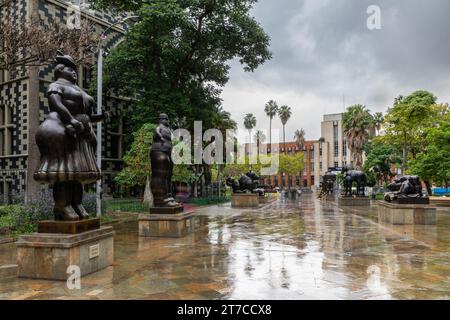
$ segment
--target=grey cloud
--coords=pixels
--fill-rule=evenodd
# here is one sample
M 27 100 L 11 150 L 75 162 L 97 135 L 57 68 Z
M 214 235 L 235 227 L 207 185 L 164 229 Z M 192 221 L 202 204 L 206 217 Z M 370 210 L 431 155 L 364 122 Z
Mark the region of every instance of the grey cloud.
M 449 101 L 448 86 L 450 79 L 450 20 L 448 16 L 450 9 L 450 1 L 444 0 L 306 0 L 285 0 L 281 1 L 261 0 L 254 8 L 253 14 L 271 36 L 274 58 L 251 74 L 245 74 L 237 63 L 233 63 L 230 82 L 224 92 L 224 106 L 231 111 L 236 120 L 242 118 L 242 103 L 247 103 L 244 88 L 248 88 L 249 107 L 245 112 L 255 112 L 261 125 L 267 122 L 262 111 L 263 105 L 254 105 L 255 91 L 265 96 L 260 100 L 268 100 L 277 96 L 281 104 L 291 103 L 294 113 L 287 129 L 290 137 L 297 127 L 309 127 L 309 138 L 319 138 L 321 112 L 342 112 L 342 95 L 348 104 L 357 103 L 365 104 L 373 111 L 385 111 L 397 95 L 409 93 L 417 89 L 425 89 L 434 93 L 443 101 Z M 373 4 L 381 7 L 382 30 L 369 31 L 366 26 L 367 15 L 366 8 Z M 233 92 L 239 92 L 240 101 L 233 99 Z M 319 102 L 326 105 L 312 105 Z M 290 101 L 284 103 L 283 98 Z

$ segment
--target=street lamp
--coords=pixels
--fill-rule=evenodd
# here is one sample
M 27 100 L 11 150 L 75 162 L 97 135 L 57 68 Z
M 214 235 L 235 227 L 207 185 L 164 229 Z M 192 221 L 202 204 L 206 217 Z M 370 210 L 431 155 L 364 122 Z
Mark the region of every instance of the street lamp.
M 103 80 L 103 54 L 104 56 L 103 42 L 106 38 L 106 32 L 118 24 L 122 24 L 129 20 L 133 20 L 136 21 L 140 16 L 129 16 L 116 22 L 108 27 L 101 33 L 99 42 L 98 47 L 98 54 L 97 77 L 97 115 L 102 115 Z M 97 124 L 97 148 L 96 152 L 97 158 L 97 165 L 101 171 L 102 165 L 102 123 L 100 120 Z M 96 182 L 96 205 L 97 217 L 101 216 L 102 180 L 102 178 Z

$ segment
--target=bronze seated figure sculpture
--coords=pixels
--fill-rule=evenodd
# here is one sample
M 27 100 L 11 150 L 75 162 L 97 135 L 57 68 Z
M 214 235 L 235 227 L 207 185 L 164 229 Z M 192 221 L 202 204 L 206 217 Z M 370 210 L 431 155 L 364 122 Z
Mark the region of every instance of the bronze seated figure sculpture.
M 154 134 L 152 147 L 150 153 L 151 166 L 152 170 L 151 185 L 151 189 L 154 200 L 154 207 L 159 208 L 182 208 L 182 205 L 176 201 L 173 196 L 172 186 L 173 162 L 171 157 L 172 149 L 172 133 L 169 127 L 169 117 L 165 114 L 160 114 L 159 119 L 159 124 L 155 130 Z
M 246 191 L 253 193 L 257 193 L 261 196 L 264 196 L 264 189 L 259 188 L 259 176 L 251 170 L 247 174 L 242 175 L 238 181 L 230 177 L 226 178 L 226 185 L 231 187 L 233 189 L 233 193 L 246 193 Z
M 90 218 L 88 214 L 82 205 L 83 193 L 83 185 L 93 183 L 101 178 L 101 172 L 97 165 L 95 152 L 96 148 L 96 136 L 92 127 L 92 123 L 104 120 L 106 115 L 98 115 L 94 114 L 95 103 L 93 98 L 80 88 L 77 84 L 77 65 L 70 56 L 60 54 L 56 58 L 57 64 L 54 73 L 56 81 L 49 85 L 46 95 L 49 102 L 50 112 L 48 116 L 38 129 L 35 138 L 41 155 L 40 164 L 33 177 L 37 181 L 53 185 L 54 209 L 55 220 L 72 221 Z
M 414 175 L 408 175 L 396 179 L 390 184 L 386 187 L 390 192 L 386 193 L 384 198 L 386 201 L 401 204 L 429 204 L 429 198 L 424 196 L 422 192 L 422 185 L 421 181 L 419 177 Z

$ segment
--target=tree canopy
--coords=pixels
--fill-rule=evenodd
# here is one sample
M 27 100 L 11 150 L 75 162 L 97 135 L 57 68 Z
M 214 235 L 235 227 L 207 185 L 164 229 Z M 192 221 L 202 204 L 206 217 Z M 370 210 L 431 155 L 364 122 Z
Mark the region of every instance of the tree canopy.
M 218 114 L 221 104 L 220 93 L 223 86 L 227 83 L 229 74 L 229 62 L 233 59 L 239 59 L 245 71 L 252 71 L 272 57 L 268 49 L 270 39 L 259 24 L 250 14 L 250 10 L 256 1 L 250 0 L 150 0 L 146 1 L 93 1 L 100 7 L 113 5 L 122 10 L 132 10 L 140 17 L 140 21 L 133 26 L 119 45 L 110 53 L 105 63 L 105 86 L 127 96 L 136 94 L 138 101 L 130 114 L 132 126 L 131 130 L 135 130 L 145 123 L 154 122 L 159 113 L 163 111 L 168 114 L 175 127 L 182 127 L 192 131 L 194 121 L 203 121 L 203 127 L 215 125 L 222 119 Z

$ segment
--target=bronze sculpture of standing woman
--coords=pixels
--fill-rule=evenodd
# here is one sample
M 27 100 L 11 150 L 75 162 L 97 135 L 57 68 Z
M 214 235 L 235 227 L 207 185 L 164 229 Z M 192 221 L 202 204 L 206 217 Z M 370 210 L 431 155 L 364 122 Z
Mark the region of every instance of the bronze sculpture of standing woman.
M 93 98 L 80 88 L 77 84 L 77 66 L 73 59 L 66 55 L 58 55 L 56 59 L 57 65 L 54 72 L 56 81 L 50 84 L 46 94 L 51 111 L 46 119 L 40 126 L 36 134 L 36 142 L 41 153 L 40 164 L 34 175 L 36 181 L 53 185 L 53 195 L 55 203 L 54 210 L 55 220 L 72 221 L 89 218 L 88 214 L 82 205 L 83 191 L 83 185 L 93 183 L 101 178 L 101 173 L 96 163 L 96 137 L 91 124 L 104 120 L 105 115 L 98 115 L 94 114 L 95 103 Z
M 172 133 L 169 127 L 169 117 L 165 114 L 160 114 L 159 119 L 159 124 L 154 133 L 153 142 L 150 153 L 150 157 L 152 170 L 151 189 L 154 199 L 154 207 L 167 208 L 180 207 L 180 204 L 173 198 L 172 187 L 173 162 L 171 157 L 172 149 Z

